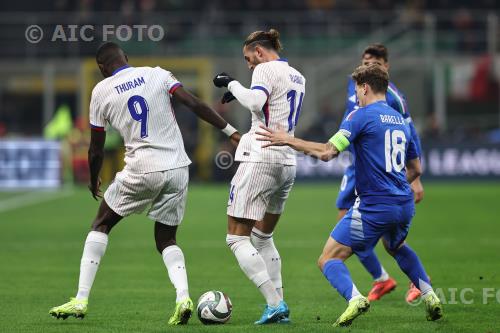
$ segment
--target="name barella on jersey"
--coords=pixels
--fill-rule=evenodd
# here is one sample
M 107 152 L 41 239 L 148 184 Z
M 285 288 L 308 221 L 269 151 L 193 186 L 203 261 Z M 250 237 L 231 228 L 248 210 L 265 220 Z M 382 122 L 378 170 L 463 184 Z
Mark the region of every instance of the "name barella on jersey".
M 251 128 L 248 133 L 244 134 L 241 139 L 236 152 L 236 161 L 275 163 L 286 165 L 296 165 L 295 151 L 291 148 L 286 146 L 276 147 L 262 148 L 263 143 L 256 140 L 256 131 L 260 130 L 259 126 L 263 124 L 272 129 L 286 129 L 290 135 L 294 135 L 294 131 L 300 115 L 305 93 L 305 79 L 302 74 L 288 64 L 285 59 L 279 59 L 277 60 L 264 63 L 257 65 L 253 71 L 251 89 L 258 89 L 264 92 L 267 96 L 267 100 L 261 111 L 256 112 L 252 112 L 252 117 Z
M 368 204 L 400 202 L 413 199 L 413 195 L 409 184 L 406 178 L 406 161 L 418 158 L 417 149 L 404 118 L 384 101 L 379 101 L 365 107 L 361 107 L 347 115 L 341 124 L 339 132 L 330 140 L 340 152 L 349 146 L 355 155 L 356 191 L 361 200 Z
M 158 67 L 134 67 L 124 66 L 114 72 L 112 76 L 105 79 L 97 84 L 92 92 L 90 107 L 90 125 L 95 130 L 104 130 L 107 123 L 117 130 L 123 138 L 125 146 L 125 169 L 135 173 L 146 173 L 173 169 L 186 166 L 191 163 L 185 151 L 182 136 L 176 121 L 170 98 L 175 90 L 182 85 L 170 72 Z
M 396 87 L 394 83 L 390 82 L 386 94 L 386 100 L 387 104 L 402 115 L 405 121 L 408 125 L 410 129 L 412 138 L 416 145 L 417 149 L 417 153 L 421 156 L 421 146 L 419 137 L 411 117 L 406 99 L 403 93 Z M 344 118 L 351 112 L 359 107 L 357 103 L 357 99 L 355 89 L 355 82 L 350 78 L 348 84 L 346 104 L 346 110 L 344 116 Z

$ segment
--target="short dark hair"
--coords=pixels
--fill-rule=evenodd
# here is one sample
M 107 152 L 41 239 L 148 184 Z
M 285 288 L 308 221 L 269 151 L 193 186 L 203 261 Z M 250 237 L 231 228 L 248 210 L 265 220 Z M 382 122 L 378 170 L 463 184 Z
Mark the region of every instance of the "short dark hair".
M 363 52 L 363 57 L 367 54 L 368 54 L 378 59 L 382 59 L 386 62 L 388 62 L 389 55 L 388 54 L 388 50 L 383 44 L 379 43 L 375 43 L 366 47 L 364 51 Z
M 275 29 L 271 29 L 268 31 L 256 31 L 250 34 L 246 39 L 243 46 L 255 48 L 255 46 L 259 45 L 268 49 L 272 49 L 279 53 L 283 49 L 280 40 L 279 41 L 280 33 Z
M 370 64 L 369 66 L 364 65 L 357 67 L 351 75 L 352 79 L 355 81 L 357 85 L 366 84 L 370 86 L 374 93 L 386 93 L 388 87 L 389 81 L 389 76 L 386 70 L 381 66 L 377 64 Z
M 113 42 L 106 42 L 99 47 L 96 53 L 96 60 L 98 64 L 107 65 L 108 65 L 113 62 L 117 58 L 123 54 L 121 47 L 117 44 Z

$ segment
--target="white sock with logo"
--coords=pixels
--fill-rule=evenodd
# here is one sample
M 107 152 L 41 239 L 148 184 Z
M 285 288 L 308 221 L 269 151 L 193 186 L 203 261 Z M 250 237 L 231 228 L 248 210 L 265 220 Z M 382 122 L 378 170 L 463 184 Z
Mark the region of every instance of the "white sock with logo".
M 86 239 L 81 260 L 79 281 L 77 297 L 75 298 L 80 300 L 88 298 L 100 263 L 101 259 L 105 252 L 108 241 L 108 234 L 96 231 L 90 231 Z
M 226 238 L 226 242 L 234 254 L 241 268 L 246 275 L 259 289 L 265 298 L 268 305 L 274 307 L 278 306 L 281 300 L 280 296 L 277 292 L 275 287 L 270 278 L 264 261 L 255 247 L 251 244 L 250 237 L 244 236 L 232 235 L 228 234 Z
M 266 265 L 267 270 L 271 280 L 275 286 L 278 293 L 283 300 L 283 290 L 281 270 L 281 258 L 273 240 L 273 234 L 267 234 L 263 232 L 256 228 L 252 229 L 251 241 L 262 257 Z
M 171 282 L 176 290 L 176 302 L 179 302 L 189 297 L 188 284 L 187 274 L 185 266 L 185 259 L 182 250 L 177 245 L 173 245 L 165 248 L 162 252 L 162 257 L 168 272 L 169 277 Z

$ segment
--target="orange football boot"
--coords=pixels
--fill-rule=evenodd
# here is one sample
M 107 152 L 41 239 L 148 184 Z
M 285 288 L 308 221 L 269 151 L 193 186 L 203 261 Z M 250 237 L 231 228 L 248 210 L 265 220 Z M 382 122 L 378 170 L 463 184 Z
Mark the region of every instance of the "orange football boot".
M 411 303 L 417 300 L 421 295 L 421 291 L 410 281 L 409 288 L 406 295 L 406 302 Z
M 388 293 L 389 293 L 395 289 L 397 285 L 396 281 L 393 278 L 389 277 L 389 279 L 385 281 L 378 282 L 374 282 L 372 288 L 368 294 L 368 298 L 369 302 L 378 300 L 383 296 Z

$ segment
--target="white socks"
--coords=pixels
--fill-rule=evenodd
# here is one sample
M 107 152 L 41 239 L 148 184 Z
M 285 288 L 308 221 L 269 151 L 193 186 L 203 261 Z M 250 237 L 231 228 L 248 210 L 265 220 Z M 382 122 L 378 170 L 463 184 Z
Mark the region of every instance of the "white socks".
M 374 282 L 380 282 L 387 281 L 389 279 L 389 275 L 388 274 L 384 268 L 385 267 L 381 266 L 381 273 L 380 277 L 374 280 Z
M 79 283 L 78 288 L 77 299 L 83 299 L 88 298 L 93 283 L 102 257 L 104 255 L 108 241 L 108 235 L 104 233 L 96 231 L 91 231 L 87 236 L 81 261 Z M 162 253 L 163 260 L 167 268 L 169 277 L 176 290 L 177 294 L 176 303 L 189 297 L 187 277 L 184 258 L 182 251 L 177 245 L 173 245 L 164 249 Z
M 279 254 L 276 248 L 272 236 L 274 234 L 267 234 L 263 232 L 256 228 L 253 228 L 252 231 L 251 240 L 253 244 L 260 254 L 266 264 L 267 270 L 271 280 L 276 288 L 276 290 L 280 296 L 281 299 L 283 299 L 283 289 L 281 271 L 281 259 Z
M 266 264 L 257 250 L 250 241 L 250 237 L 246 236 L 230 235 L 228 234 L 226 238 L 226 242 L 234 254 L 241 268 L 246 275 L 259 289 L 265 298 L 268 305 L 274 307 L 278 306 L 281 300 L 280 296 L 277 292 L 275 287 L 269 276 L 266 266 Z
M 93 283 L 102 257 L 104 255 L 108 241 L 108 235 L 104 233 L 96 231 L 90 231 L 86 239 L 81 261 L 78 291 L 75 299 L 84 299 L 88 298 Z
M 177 245 L 173 245 L 165 248 L 162 252 L 162 257 L 168 272 L 169 277 L 171 282 L 174 286 L 176 290 L 176 302 L 179 302 L 189 297 L 187 275 L 185 265 L 185 261 L 183 253 L 181 249 Z
M 419 284 L 418 289 L 420 289 L 421 293 L 422 296 L 426 296 L 428 294 L 432 292 L 434 292 L 432 286 L 424 281 L 420 279 L 419 280 Z
M 361 296 L 361 294 L 354 283 L 352 283 L 352 290 L 350 302 L 353 298 L 356 298 L 360 296 Z

